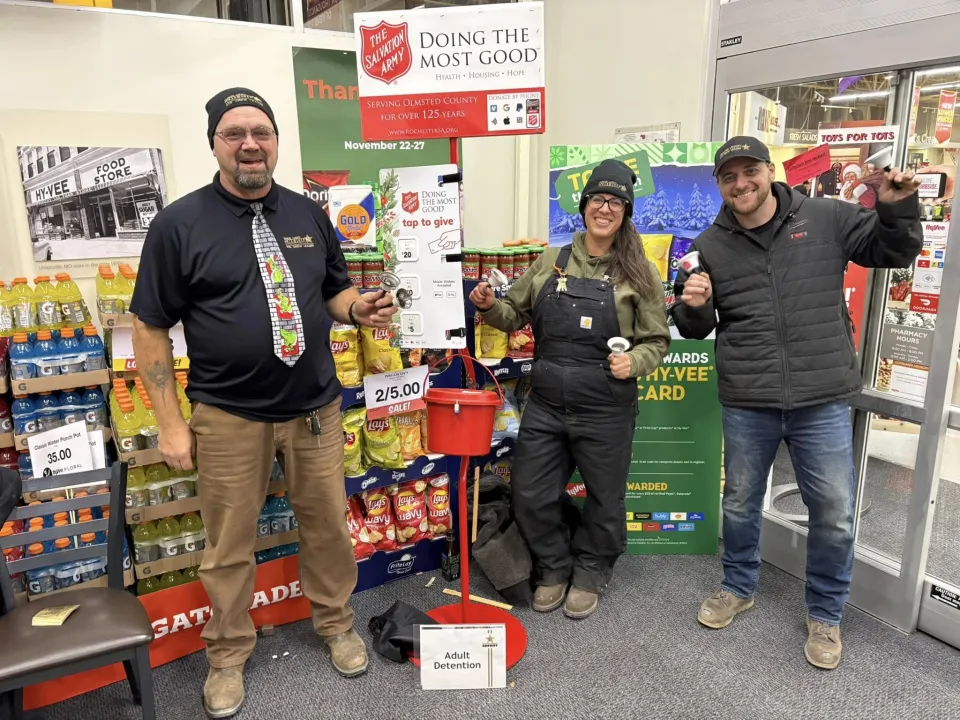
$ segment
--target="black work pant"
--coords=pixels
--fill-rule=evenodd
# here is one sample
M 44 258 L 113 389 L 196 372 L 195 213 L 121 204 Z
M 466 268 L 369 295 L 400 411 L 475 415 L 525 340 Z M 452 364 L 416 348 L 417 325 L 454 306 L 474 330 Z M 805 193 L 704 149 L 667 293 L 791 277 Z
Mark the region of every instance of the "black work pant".
M 550 585 L 571 582 L 576 588 L 599 593 L 608 585 L 616 559 L 626 550 L 626 519 L 625 502 L 626 480 L 630 465 L 637 410 L 635 402 L 611 403 L 609 390 L 605 388 L 606 402 L 599 401 L 585 406 L 559 405 L 536 393 L 536 383 L 523 414 L 511 475 L 512 497 L 514 517 L 534 559 L 537 585 Z M 578 527 L 573 537 L 563 520 L 561 498 L 575 468 L 579 470 L 586 487 L 587 495 Z

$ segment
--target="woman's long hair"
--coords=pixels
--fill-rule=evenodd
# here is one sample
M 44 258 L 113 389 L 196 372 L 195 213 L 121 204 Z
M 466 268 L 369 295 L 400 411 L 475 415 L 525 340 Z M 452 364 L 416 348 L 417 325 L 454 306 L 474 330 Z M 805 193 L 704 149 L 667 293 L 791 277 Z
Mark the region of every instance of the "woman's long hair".
M 609 273 L 616 283 L 628 282 L 640 296 L 649 299 L 663 293 L 659 278 L 654 277 L 644 251 L 641 238 L 629 215 L 625 215 L 621 225 L 617 232 L 610 251 L 612 255 Z

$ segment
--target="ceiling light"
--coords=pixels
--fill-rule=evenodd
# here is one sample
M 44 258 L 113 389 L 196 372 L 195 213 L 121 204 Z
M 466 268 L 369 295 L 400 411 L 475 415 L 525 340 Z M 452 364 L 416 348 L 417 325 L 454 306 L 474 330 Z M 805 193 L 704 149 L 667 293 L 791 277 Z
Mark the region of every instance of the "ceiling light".
M 918 71 L 916 76 L 925 76 L 946 74 L 955 73 L 960 73 L 960 66 L 950 66 L 946 67 L 936 68 Z
M 944 83 L 925 87 L 920 90 L 921 94 L 925 94 L 939 91 L 943 89 L 960 88 L 960 83 Z
M 891 91 L 889 90 L 883 91 L 858 93 L 839 95 L 828 98 L 827 102 L 845 101 L 863 99 L 885 97 L 889 95 Z

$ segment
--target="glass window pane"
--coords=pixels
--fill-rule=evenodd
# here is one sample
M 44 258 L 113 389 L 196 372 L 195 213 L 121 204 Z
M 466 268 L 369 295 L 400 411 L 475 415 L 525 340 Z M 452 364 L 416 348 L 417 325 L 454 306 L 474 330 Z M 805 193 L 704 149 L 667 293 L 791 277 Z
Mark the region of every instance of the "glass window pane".
M 935 508 L 928 555 L 927 574 L 945 582 L 955 585 L 960 585 L 960 432 L 948 428 L 946 436 L 939 486 Z

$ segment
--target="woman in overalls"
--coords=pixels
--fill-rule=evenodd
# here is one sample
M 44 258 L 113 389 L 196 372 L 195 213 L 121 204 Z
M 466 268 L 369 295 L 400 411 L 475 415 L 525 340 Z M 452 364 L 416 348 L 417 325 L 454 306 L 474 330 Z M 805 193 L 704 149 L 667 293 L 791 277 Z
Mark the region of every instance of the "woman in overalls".
M 531 391 L 522 419 L 511 477 L 514 516 L 534 558 L 536 586 L 533 608 L 547 613 L 563 605 L 566 616 L 576 619 L 588 617 L 597 608 L 598 596 L 608 584 L 616 560 L 626 549 L 625 495 L 637 412 L 637 379 L 654 371 L 668 351 L 670 339 L 660 276 L 655 265 L 645 257 L 640 237 L 631 221 L 636 175 L 622 161 L 605 160 L 590 175 L 579 204 L 587 232 L 574 235 L 572 246 L 547 249 L 501 301 L 496 299 L 488 283 L 481 282 L 469 297 L 488 324 L 508 333 L 532 322 L 535 341 L 535 360 L 531 377 Z M 561 496 L 575 468 L 579 470 L 588 492 L 578 529 L 572 538 L 562 518 Z M 607 342 L 614 337 L 626 338 L 631 348 L 624 354 L 612 353 Z

